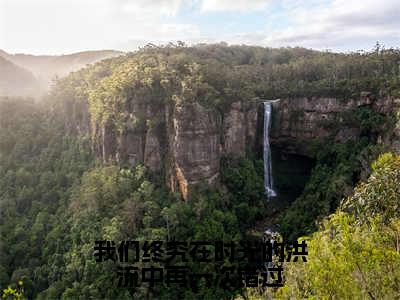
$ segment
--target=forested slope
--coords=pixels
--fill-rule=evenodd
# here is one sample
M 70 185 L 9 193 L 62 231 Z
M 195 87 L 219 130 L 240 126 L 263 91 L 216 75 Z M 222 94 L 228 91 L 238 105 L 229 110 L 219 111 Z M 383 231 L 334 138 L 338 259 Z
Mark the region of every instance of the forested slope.
M 400 246 L 399 242 L 400 232 L 400 216 L 399 212 L 400 196 L 400 157 L 388 153 L 383 155 L 372 165 L 373 171 L 367 181 L 360 184 L 356 187 L 352 196 L 342 202 L 340 209 L 324 221 L 319 227 L 319 231 L 312 235 L 309 241 L 309 264 L 290 265 L 286 277 L 286 286 L 277 295 L 286 299 L 314 297 L 319 298 L 326 298 L 355 299 L 359 298 L 380 299 L 397 299 L 400 294 Z

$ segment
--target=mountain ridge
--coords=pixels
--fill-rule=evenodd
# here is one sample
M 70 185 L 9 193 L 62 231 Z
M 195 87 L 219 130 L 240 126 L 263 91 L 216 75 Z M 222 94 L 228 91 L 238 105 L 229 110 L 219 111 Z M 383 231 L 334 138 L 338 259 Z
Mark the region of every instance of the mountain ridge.
M 39 88 L 39 83 L 33 73 L 26 69 L 15 64 L 9 60 L 5 58 L 0 55 L 0 96 L 24 96 L 35 95 Z
M 0 49 L 0 57 L 9 61 L 15 65 L 28 71 L 36 78 L 39 86 L 36 94 L 41 94 L 48 91 L 54 79 L 66 76 L 70 73 L 107 58 L 115 57 L 123 54 L 123 52 L 112 50 L 95 50 L 83 51 L 69 54 L 59 55 L 36 55 L 20 53 L 12 54 Z

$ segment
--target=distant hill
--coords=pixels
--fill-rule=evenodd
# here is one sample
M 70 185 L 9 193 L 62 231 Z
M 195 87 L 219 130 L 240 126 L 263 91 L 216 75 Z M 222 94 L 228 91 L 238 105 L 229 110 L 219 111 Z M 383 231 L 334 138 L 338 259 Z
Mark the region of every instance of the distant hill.
M 87 51 L 64 55 L 40 55 L 18 54 L 10 54 L 0 49 L 0 57 L 7 60 L 16 65 L 31 72 L 35 76 L 40 87 L 40 92 L 48 90 L 54 78 L 67 76 L 71 72 L 76 71 L 88 65 L 104 59 L 122 55 L 122 52 L 111 50 L 91 51 Z
M 40 85 L 34 75 L 29 71 L 23 68 L 0 56 L 0 96 L 37 96 L 40 91 Z

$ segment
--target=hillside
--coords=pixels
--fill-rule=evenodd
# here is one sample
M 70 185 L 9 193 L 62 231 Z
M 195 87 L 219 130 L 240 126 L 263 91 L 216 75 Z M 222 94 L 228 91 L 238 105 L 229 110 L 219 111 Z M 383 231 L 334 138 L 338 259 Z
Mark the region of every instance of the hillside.
M 47 91 L 55 78 L 63 77 L 71 72 L 76 71 L 88 65 L 104 59 L 117 56 L 123 54 L 120 52 L 111 50 L 93 51 L 87 51 L 64 55 L 56 55 L 52 56 L 46 55 L 11 54 L 10 54 L 0 49 L 0 56 L 8 60 L 18 66 L 30 71 L 36 77 L 40 84 L 40 86 L 43 91 Z
M 255 289 L 248 290 L 254 299 L 264 299 L 270 297 L 281 299 L 329 298 L 346 299 L 397 299 L 400 292 L 400 250 L 399 246 L 400 226 L 400 212 L 399 208 L 400 198 L 400 157 L 387 152 L 379 157 L 372 165 L 372 173 L 370 177 L 355 188 L 351 196 L 343 200 L 339 209 L 320 224 L 318 231 L 306 239 L 309 245 L 308 264 L 287 264 L 286 281 L 286 286 L 274 294 L 265 290 L 261 293 Z
M 39 83 L 32 73 L 26 69 L 20 67 L 8 60 L 0 56 L 0 96 L 37 96 L 39 88 Z

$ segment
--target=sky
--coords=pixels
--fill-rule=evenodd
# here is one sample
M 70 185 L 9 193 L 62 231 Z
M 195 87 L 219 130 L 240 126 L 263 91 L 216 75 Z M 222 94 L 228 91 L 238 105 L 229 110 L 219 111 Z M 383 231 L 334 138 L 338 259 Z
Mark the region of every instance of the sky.
M 343 52 L 372 49 L 377 41 L 386 47 L 400 47 L 400 0 L 279 0 L 83 0 L 0 0 L 0 48 L 11 53 L 54 54 L 63 54 L 87 50 L 112 49 L 130 51 L 148 43 L 163 44 L 180 40 L 188 44 L 224 42 L 231 44 L 243 44 L 273 47 L 300 46 L 321 50 L 327 50 Z

